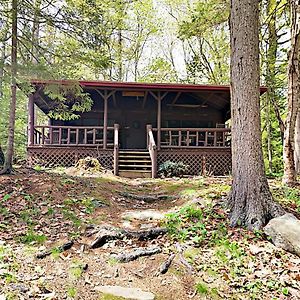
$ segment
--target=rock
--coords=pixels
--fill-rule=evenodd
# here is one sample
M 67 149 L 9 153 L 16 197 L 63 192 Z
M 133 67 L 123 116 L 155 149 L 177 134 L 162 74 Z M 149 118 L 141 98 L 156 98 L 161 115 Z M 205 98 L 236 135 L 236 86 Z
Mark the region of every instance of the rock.
M 99 286 L 95 287 L 95 290 L 100 292 L 104 294 L 108 294 L 117 297 L 122 297 L 126 299 L 137 300 L 153 300 L 155 299 L 155 295 L 153 293 L 149 292 L 142 291 L 141 289 L 137 288 L 128 288 L 117 286 Z
M 132 220 L 132 219 L 141 220 L 161 220 L 164 218 L 164 214 L 158 211 L 154 210 L 143 210 L 141 211 L 132 211 L 123 213 L 122 216 L 123 219 Z
M 25 293 L 30 290 L 29 289 L 29 288 L 23 285 L 19 284 L 11 284 L 9 285 L 11 289 L 19 291 L 21 293 Z
M 288 213 L 282 216 L 272 219 L 264 228 L 264 233 L 271 237 L 272 241 L 276 247 L 281 248 L 287 251 L 295 254 L 300 256 L 300 222 L 293 214 Z

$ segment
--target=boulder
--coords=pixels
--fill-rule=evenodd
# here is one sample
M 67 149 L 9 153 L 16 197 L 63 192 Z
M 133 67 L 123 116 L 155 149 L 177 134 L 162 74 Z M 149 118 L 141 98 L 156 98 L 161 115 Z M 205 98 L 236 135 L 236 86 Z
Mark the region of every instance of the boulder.
M 139 300 L 153 300 L 155 299 L 155 295 L 153 293 L 149 292 L 142 291 L 141 289 L 137 288 L 129 288 L 118 286 L 99 286 L 95 287 L 95 290 L 101 292 L 101 293 L 111 295 L 117 297 L 123 297 L 124 299 Z
M 287 251 L 295 254 L 300 256 L 300 221 L 293 215 L 289 213 L 284 215 L 273 219 L 264 227 L 264 233 L 271 237 L 272 241 L 276 247 L 281 248 Z

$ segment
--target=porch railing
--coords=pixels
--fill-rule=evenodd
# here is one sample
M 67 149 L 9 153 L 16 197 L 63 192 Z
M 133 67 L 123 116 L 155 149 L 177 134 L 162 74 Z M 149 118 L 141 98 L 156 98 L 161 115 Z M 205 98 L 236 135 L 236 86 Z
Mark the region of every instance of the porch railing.
M 151 125 L 147 125 L 147 147 L 150 154 L 151 160 L 152 179 L 153 178 L 155 178 L 157 174 L 157 149 L 153 133 L 152 127 Z
M 115 124 L 114 127 L 114 175 L 118 175 L 119 171 L 119 167 L 118 169 L 119 163 L 119 124 Z
M 227 128 L 161 128 L 161 143 L 160 148 L 185 148 L 214 147 L 231 148 L 231 130 Z M 153 127 L 153 131 L 157 131 L 157 129 Z
M 97 127 L 91 126 L 34 126 L 34 140 L 33 138 L 34 145 L 39 145 L 72 146 L 101 146 L 104 148 L 114 148 L 114 127 L 107 127 L 107 143 L 108 144 L 104 145 L 103 132 L 104 134 L 104 126 Z

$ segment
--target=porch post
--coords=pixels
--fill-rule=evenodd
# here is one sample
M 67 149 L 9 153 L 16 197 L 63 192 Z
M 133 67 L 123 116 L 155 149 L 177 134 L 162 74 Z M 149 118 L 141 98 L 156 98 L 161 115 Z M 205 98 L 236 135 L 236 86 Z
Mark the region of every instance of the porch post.
M 31 146 L 34 144 L 34 124 L 35 117 L 34 108 L 34 99 L 33 94 L 31 94 L 29 95 L 28 106 L 28 141 L 28 145 Z
M 106 149 L 107 147 L 107 136 L 108 118 L 108 101 L 107 90 L 105 90 L 104 93 L 104 98 L 103 96 L 104 104 L 104 112 L 103 129 L 103 149 Z
M 161 146 L 161 93 L 160 91 L 158 92 L 157 103 L 158 104 L 157 111 L 157 149 L 160 150 Z

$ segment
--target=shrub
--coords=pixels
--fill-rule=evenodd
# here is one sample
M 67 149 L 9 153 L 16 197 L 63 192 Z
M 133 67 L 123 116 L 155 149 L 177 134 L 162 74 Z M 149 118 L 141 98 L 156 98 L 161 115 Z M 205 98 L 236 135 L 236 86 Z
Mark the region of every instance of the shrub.
M 182 162 L 178 162 L 166 161 L 159 166 L 158 173 L 160 176 L 169 177 L 175 177 L 173 176 L 179 177 L 188 173 L 189 166 L 185 164 Z

